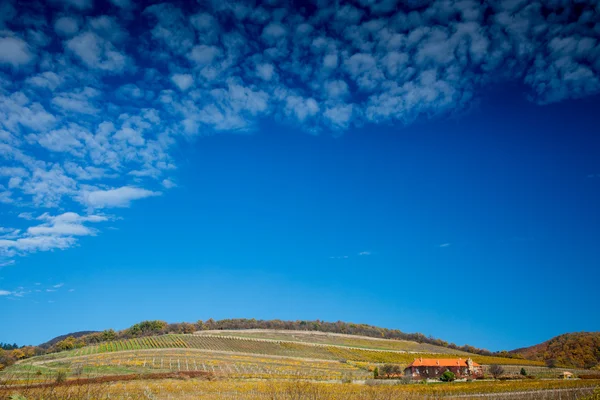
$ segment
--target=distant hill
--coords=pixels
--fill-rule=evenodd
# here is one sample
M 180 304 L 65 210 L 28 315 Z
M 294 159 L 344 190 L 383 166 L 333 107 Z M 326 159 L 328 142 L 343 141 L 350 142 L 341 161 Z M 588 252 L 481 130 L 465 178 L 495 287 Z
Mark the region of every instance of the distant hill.
M 600 332 L 579 332 L 560 335 L 540 344 L 525 348 L 519 348 L 510 352 L 514 354 L 520 354 L 525 358 L 531 360 L 541 361 L 558 366 L 562 366 L 580 368 L 596 368 L 600 369 Z
M 97 331 L 80 331 L 76 332 L 70 333 L 59 336 L 58 336 L 38 346 L 39 347 L 46 349 L 50 348 L 50 347 L 59 342 L 69 337 L 71 337 L 78 338 L 89 334 L 99 332 Z

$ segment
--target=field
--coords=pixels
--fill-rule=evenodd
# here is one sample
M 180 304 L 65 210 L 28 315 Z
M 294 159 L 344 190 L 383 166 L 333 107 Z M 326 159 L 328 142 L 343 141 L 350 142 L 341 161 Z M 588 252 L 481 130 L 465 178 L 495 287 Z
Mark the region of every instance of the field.
M 565 399 L 575 399 L 589 393 L 600 381 L 594 380 L 561 381 L 556 379 L 560 371 L 543 367 L 541 363 L 515 359 L 479 356 L 461 352 L 457 354 L 443 354 L 432 352 L 440 347 L 411 342 L 339 335 L 272 331 L 219 331 L 180 335 L 174 334 L 106 342 L 77 349 L 25 359 L 0 373 L 0 398 L 11 390 L 32 390 L 30 398 L 54 399 L 51 395 L 35 396 L 40 391 L 46 390 L 62 375 L 65 382 L 53 388 L 59 398 L 69 398 L 66 392 L 76 390 L 67 384 L 79 385 L 79 380 L 92 379 L 112 380 L 102 385 L 102 396 L 108 395 L 112 398 L 157 398 L 189 399 L 193 398 L 222 399 L 233 398 L 268 399 L 308 398 L 341 399 L 388 399 L 397 398 L 415 399 L 526 391 L 528 396 L 549 396 L 549 389 Z M 502 364 L 507 374 L 518 375 L 523 365 L 529 374 L 536 378 L 517 381 L 482 381 L 446 384 L 414 384 L 390 385 L 393 381 L 373 380 L 373 370 L 386 363 L 399 364 L 402 368 L 418 357 L 431 358 L 470 357 L 488 368 L 490 364 Z M 214 381 L 208 382 L 199 378 L 165 379 L 176 373 L 211 377 Z M 320 396 L 304 395 L 295 398 L 291 392 L 303 390 Z M 98 389 L 100 384 L 94 381 L 87 386 Z M 45 383 L 46 389 L 30 387 Z M 132 378 L 136 381 L 117 382 L 113 381 Z M 592 372 L 571 370 L 576 374 Z M 86 398 L 100 398 L 98 394 Z M 538 399 L 553 397 L 530 397 Z

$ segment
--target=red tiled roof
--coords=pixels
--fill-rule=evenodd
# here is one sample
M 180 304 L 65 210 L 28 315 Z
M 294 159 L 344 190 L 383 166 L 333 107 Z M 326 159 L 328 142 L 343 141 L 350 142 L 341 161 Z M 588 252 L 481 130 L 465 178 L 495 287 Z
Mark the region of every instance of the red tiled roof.
M 408 367 L 422 367 L 420 366 L 429 367 L 467 367 L 466 360 L 461 358 L 455 359 L 428 359 L 418 358 L 413 361 Z M 477 367 L 481 366 L 473 361 L 473 366 Z

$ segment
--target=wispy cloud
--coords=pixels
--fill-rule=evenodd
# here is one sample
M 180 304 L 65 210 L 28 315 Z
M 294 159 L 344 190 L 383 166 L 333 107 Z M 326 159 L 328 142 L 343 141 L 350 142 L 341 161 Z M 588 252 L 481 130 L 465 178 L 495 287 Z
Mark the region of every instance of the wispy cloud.
M 1 290 L 0 295 L 13 300 L 22 298 L 27 297 L 39 298 L 39 296 L 46 296 L 44 295 L 52 296 L 62 288 L 66 285 L 63 283 L 56 284 L 45 288 L 41 287 L 42 285 L 39 283 L 34 283 L 34 288 L 29 288 L 21 286 L 13 290 Z M 70 289 L 69 292 L 75 291 L 74 289 Z
M 440 244 L 439 247 L 441 248 L 445 248 L 451 246 L 451 243 L 442 243 L 444 244 Z
M 92 208 L 123 207 L 128 207 L 133 200 L 143 199 L 143 198 L 162 195 L 161 193 L 135 187 L 126 186 L 120 188 L 105 190 L 84 190 L 78 199 L 84 204 Z
M 357 254 L 360 256 L 369 256 L 373 254 L 371 251 L 362 251 Z
M 76 244 L 78 236 L 92 236 L 96 234 L 96 230 L 85 225 L 91 223 L 96 223 L 109 221 L 111 217 L 97 214 L 81 215 L 72 212 L 68 212 L 58 215 L 53 215 L 45 213 L 37 217 L 26 218 L 29 221 L 34 221 L 35 225 L 29 226 L 24 233 L 19 230 L 13 231 L 17 233 L 9 237 L 0 238 L 0 256 L 8 257 L 12 257 L 19 254 L 25 254 L 40 251 L 48 251 L 56 249 L 66 249 Z

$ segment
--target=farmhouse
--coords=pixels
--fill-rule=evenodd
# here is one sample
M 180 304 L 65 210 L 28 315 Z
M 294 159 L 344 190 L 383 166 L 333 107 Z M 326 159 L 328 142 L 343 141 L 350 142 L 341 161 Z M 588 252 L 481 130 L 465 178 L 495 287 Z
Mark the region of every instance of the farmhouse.
M 464 359 L 460 358 L 454 359 L 430 359 L 418 358 L 405 368 L 404 373 L 405 377 L 410 377 L 414 379 L 437 378 L 441 376 L 446 371 L 451 371 L 457 378 L 472 377 L 478 377 L 483 376 L 483 370 L 480 364 L 473 362 L 471 358 Z

